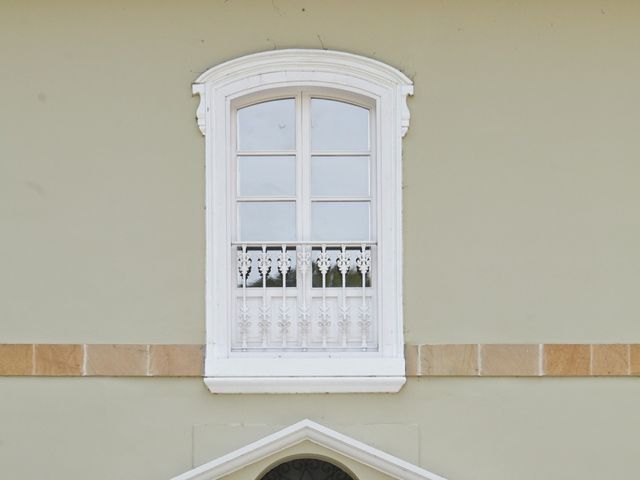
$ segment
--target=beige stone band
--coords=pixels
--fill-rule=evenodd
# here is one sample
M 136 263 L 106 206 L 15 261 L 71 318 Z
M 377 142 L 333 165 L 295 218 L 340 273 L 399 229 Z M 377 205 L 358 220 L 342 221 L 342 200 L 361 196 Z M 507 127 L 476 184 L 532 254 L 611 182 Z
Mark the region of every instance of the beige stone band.
M 415 377 L 455 376 L 472 377 L 523 377 L 640 376 L 640 344 L 447 344 L 443 345 L 406 345 L 405 352 L 408 376 Z M 138 344 L 0 344 L 0 376 L 134 376 L 203 377 L 204 346 L 200 345 Z
M 447 345 L 406 345 L 407 376 L 486 376 L 519 377 L 542 376 L 564 377 L 591 376 L 619 376 L 640 375 L 640 344 L 451 344 Z
M 167 376 L 203 376 L 203 345 L 160 345 L 138 344 L 0 344 L 0 375 L 5 376 Z

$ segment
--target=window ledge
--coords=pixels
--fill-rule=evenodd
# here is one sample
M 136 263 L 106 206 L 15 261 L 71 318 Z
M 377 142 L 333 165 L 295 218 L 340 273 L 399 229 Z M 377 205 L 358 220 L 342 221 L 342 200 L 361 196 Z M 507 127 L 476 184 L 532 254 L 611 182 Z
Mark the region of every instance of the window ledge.
M 397 393 L 407 380 L 404 376 L 372 377 L 361 376 L 363 377 L 205 377 L 204 382 L 212 393 L 230 394 L 228 393 L 249 394 L 315 393 Z

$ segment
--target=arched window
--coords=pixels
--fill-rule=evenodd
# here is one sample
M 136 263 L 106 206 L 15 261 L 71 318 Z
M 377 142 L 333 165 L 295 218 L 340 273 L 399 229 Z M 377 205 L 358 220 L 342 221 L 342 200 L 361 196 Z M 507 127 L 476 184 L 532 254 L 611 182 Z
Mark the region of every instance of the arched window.
M 205 372 L 207 385 L 215 392 L 397 391 L 404 382 L 401 287 L 401 139 L 409 124 L 405 98 L 411 91 L 411 82 L 397 70 L 373 60 L 344 53 L 309 50 L 285 50 L 252 55 L 228 62 L 203 73 L 193 88 L 201 97 L 197 121 L 206 138 L 207 196 L 207 346 Z
M 300 459 L 295 459 L 281 464 L 268 471 L 260 480 L 356 480 L 346 472 L 333 464 L 322 460 L 310 458 L 304 458 Z

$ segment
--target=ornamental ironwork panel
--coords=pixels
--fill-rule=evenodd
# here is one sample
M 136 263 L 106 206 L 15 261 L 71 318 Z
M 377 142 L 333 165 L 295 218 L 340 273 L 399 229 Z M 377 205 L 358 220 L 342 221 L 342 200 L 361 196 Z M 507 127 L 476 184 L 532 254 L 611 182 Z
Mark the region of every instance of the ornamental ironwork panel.
M 328 462 L 316 459 L 296 459 L 281 464 L 272 469 L 263 476 L 261 480 L 356 480 L 338 467 Z
M 245 243 L 233 246 L 236 257 L 236 276 L 233 280 L 236 317 L 231 329 L 231 347 L 233 351 L 324 352 L 333 351 L 374 352 L 378 350 L 378 331 L 375 296 L 372 280 L 374 266 L 371 261 L 375 256 L 376 242 L 344 242 L 340 244 L 317 244 L 313 242 L 290 242 L 285 244 Z

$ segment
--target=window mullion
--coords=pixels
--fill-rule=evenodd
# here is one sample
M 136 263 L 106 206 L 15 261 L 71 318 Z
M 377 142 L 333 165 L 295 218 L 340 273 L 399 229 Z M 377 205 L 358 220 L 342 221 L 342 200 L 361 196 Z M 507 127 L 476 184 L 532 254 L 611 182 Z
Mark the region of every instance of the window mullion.
M 301 177 L 302 197 L 301 207 L 303 212 L 303 240 L 307 241 L 312 240 L 311 235 L 311 205 L 310 201 L 311 189 L 310 140 L 311 136 L 310 127 L 310 94 L 302 90 L 301 95 L 301 115 L 300 119 L 301 135 L 301 167 L 302 173 Z M 310 261 L 305 274 L 305 289 L 300 288 L 302 305 L 309 309 L 312 302 L 312 298 L 311 293 L 312 289 L 313 267 L 312 261 Z M 311 331 L 311 317 L 305 319 L 308 323 L 308 332 Z M 311 245 L 303 247 L 307 252 L 311 253 L 312 247 Z
M 301 92 L 299 127 L 300 129 L 300 160 L 299 162 L 301 173 L 299 177 L 301 197 L 301 202 L 302 240 L 311 240 L 310 235 L 311 228 L 310 227 L 310 132 L 309 117 L 310 98 L 307 93 Z
M 306 214 L 305 203 L 304 198 L 305 194 L 304 179 L 304 143 L 303 120 L 303 112 L 304 108 L 302 91 L 298 91 L 296 97 L 296 194 L 297 230 L 297 240 L 305 240 L 306 230 L 304 222 Z M 299 268 L 296 268 L 296 285 L 300 288 L 301 282 L 301 273 Z M 302 301 L 302 297 L 306 294 L 298 287 L 298 304 Z

